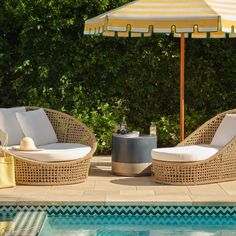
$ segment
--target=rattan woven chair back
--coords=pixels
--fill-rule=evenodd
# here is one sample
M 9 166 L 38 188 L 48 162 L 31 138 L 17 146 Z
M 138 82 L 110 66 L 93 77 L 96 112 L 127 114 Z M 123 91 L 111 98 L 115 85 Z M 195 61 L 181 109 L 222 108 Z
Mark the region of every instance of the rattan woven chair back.
M 193 185 L 214 183 L 228 181 L 236 179 L 236 137 L 235 137 L 219 151 L 209 159 L 203 161 L 189 162 L 179 162 L 152 160 L 154 177 L 156 182 L 164 184 L 179 185 Z M 215 133 L 219 125 L 226 114 L 236 114 L 236 108 L 222 113 L 214 117 L 205 123 L 190 135 L 182 142 L 176 146 L 182 146 L 202 144 L 210 144 Z
M 43 162 L 26 159 L 21 157 L 15 156 L 15 175 L 17 184 L 30 185 L 56 185 L 73 184 L 83 182 L 87 179 L 90 165 L 90 161 L 96 149 L 96 140 L 94 135 L 88 127 L 74 118 L 64 113 L 50 109 L 44 109 L 56 133 L 59 142 L 66 143 L 78 143 L 87 145 L 91 147 L 91 151 L 84 157 L 76 160 L 71 161 L 55 162 Z M 39 109 L 38 107 L 26 107 L 27 111 L 32 110 Z

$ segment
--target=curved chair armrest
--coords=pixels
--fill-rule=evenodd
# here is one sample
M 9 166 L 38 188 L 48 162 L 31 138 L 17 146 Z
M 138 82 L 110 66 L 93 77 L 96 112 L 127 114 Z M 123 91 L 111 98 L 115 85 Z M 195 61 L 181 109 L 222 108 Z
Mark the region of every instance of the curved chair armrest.
M 90 146 L 92 148 L 91 152 L 94 153 L 96 149 L 97 145 L 95 136 L 91 130 L 84 124 L 80 122 L 76 119 L 70 116 L 69 115 L 69 120 L 64 142 L 73 143 L 78 143 Z
M 68 143 L 78 143 L 90 146 L 92 149 L 90 153 L 91 155 L 95 152 L 97 144 L 96 145 L 96 140 L 95 136 L 91 130 L 84 124 L 73 117 L 65 113 L 51 109 L 45 108 L 43 108 L 47 115 L 52 125 L 57 136 L 59 142 Z M 26 107 L 27 110 L 34 110 L 39 109 L 38 107 Z
M 235 159 L 235 163 L 236 161 L 236 137 L 234 137 L 231 141 L 224 146 L 216 153 L 208 159 L 206 160 L 199 161 L 193 162 L 191 164 L 193 167 L 196 166 L 200 165 L 198 164 L 203 164 L 207 162 L 214 162 L 218 160 L 220 162 L 224 162 L 222 161 L 228 162 L 230 157 L 230 159 Z M 230 165 L 233 163 L 229 163 Z
M 234 137 L 231 141 L 224 146 L 223 145 L 222 149 L 209 159 L 209 161 L 214 160 L 214 158 L 221 159 L 221 162 L 225 161 L 228 162 L 230 158 L 231 159 L 235 161 L 233 162 L 236 162 L 236 137 Z M 233 164 L 230 161 L 229 165 Z M 234 169 L 234 164 L 233 167 Z M 226 169 L 225 171 L 227 171 Z
M 195 145 L 200 144 L 210 144 L 213 138 L 216 131 L 225 115 L 228 113 L 236 113 L 236 112 L 235 108 L 234 110 L 231 110 L 221 113 L 218 115 L 212 118 L 206 122 L 202 125 L 196 130 L 181 142 L 176 146 L 179 146 Z

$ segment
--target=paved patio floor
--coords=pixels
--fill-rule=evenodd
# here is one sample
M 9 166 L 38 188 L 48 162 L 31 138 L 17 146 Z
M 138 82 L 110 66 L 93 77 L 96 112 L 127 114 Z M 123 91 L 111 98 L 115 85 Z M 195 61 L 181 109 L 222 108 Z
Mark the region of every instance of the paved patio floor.
M 155 183 L 152 177 L 124 177 L 112 175 L 111 170 L 111 156 L 97 156 L 93 158 L 91 168 L 90 175 L 87 181 L 83 183 L 74 185 L 54 186 L 19 186 L 9 189 L 0 189 L 0 205 L 37 205 L 74 204 L 105 205 L 219 205 L 236 205 L 236 181 L 205 185 L 195 186 L 172 186 L 162 185 Z

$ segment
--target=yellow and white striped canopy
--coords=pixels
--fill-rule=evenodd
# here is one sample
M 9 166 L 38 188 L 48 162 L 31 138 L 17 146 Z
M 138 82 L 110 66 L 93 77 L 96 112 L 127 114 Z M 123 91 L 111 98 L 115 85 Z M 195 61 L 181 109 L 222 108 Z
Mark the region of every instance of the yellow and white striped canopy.
M 137 0 L 118 8 L 88 20 L 85 23 L 84 35 L 94 35 L 101 34 L 105 36 L 135 37 L 144 36 L 150 36 L 154 33 L 173 33 L 177 36 L 182 33 L 186 33 L 186 38 L 189 33 L 194 37 L 199 38 L 212 37 L 221 38 L 226 36 L 226 33 L 230 37 L 236 37 L 236 0 Z

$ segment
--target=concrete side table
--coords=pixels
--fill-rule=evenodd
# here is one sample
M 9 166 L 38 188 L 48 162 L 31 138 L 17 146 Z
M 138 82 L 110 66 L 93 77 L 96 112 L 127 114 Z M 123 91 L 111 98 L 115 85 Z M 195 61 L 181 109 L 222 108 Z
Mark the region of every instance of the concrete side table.
M 151 150 L 157 147 L 157 136 L 148 136 L 130 137 L 125 135 L 117 134 L 113 134 L 112 139 L 112 172 L 115 174 L 125 176 L 134 176 L 151 175 Z

